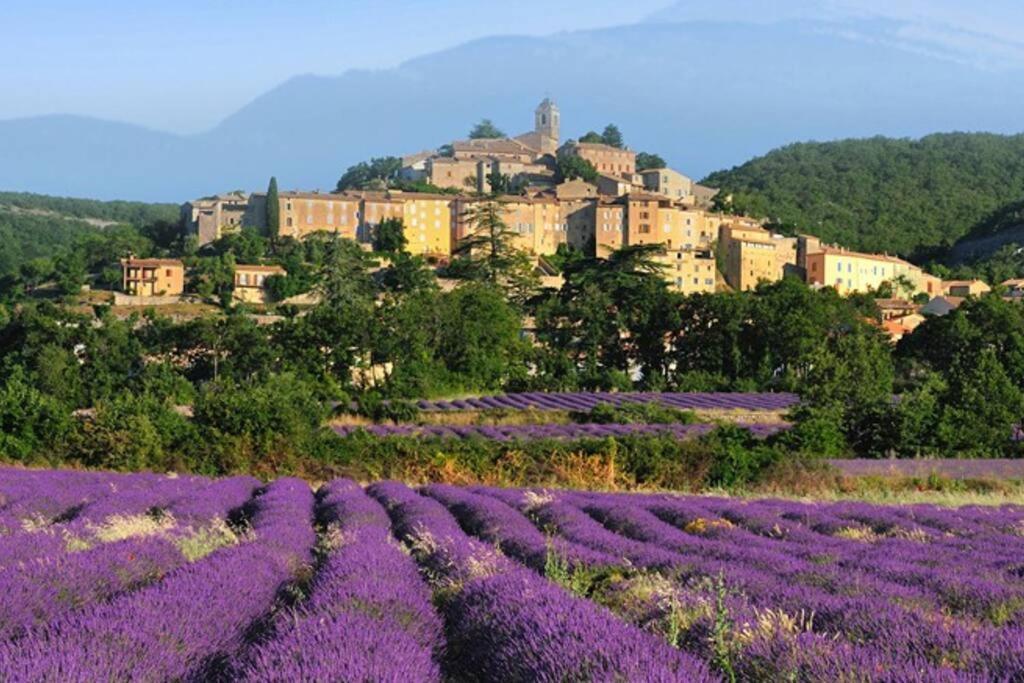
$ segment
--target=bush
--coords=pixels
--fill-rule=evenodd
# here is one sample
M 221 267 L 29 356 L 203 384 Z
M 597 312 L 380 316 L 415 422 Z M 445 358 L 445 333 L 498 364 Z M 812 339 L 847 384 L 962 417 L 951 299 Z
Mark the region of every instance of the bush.
M 87 466 L 126 471 L 153 470 L 161 471 L 191 469 L 188 453 L 200 441 L 195 428 L 186 417 L 174 411 L 172 406 L 161 399 L 147 394 L 120 397 L 98 404 L 93 415 L 81 422 L 75 432 L 70 452 L 71 457 Z
M 0 456 L 19 460 L 23 460 L 34 454 L 45 454 L 60 447 L 71 431 L 73 423 L 69 409 L 54 398 L 41 392 L 27 382 L 24 371 L 17 366 L 0 387 Z
M 711 486 L 730 488 L 747 486 L 756 482 L 761 478 L 766 470 L 776 464 L 784 455 L 784 451 L 768 442 L 757 439 L 748 430 L 732 425 L 723 425 L 701 438 L 700 442 L 709 450 L 711 465 L 707 480 Z
M 377 393 L 367 393 L 358 399 L 356 407 L 356 414 L 367 418 L 375 422 L 382 422 L 389 421 L 395 423 L 402 423 L 415 422 L 419 414 L 419 407 L 411 401 L 399 399 L 384 400 Z
M 210 438 L 225 436 L 247 438 L 257 451 L 270 451 L 276 442 L 282 441 L 298 452 L 310 444 L 326 415 L 325 408 L 316 397 L 315 389 L 292 375 L 284 374 L 242 383 L 229 379 L 212 382 L 204 386 L 200 392 L 194 408 L 194 422 Z
M 460 484 L 479 483 L 498 486 L 550 486 L 607 489 L 650 488 L 676 490 L 697 490 L 706 486 L 741 487 L 757 483 L 781 457 L 782 450 L 756 438 L 740 427 L 723 427 L 700 439 L 681 440 L 670 435 L 635 435 L 613 438 L 572 440 L 497 441 L 480 438 L 458 439 L 409 437 L 378 437 L 362 431 L 344 438 L 326 434 L 317 449 L 318 477 L 347 476 L 358 480 L 399 479 L 411 482 L 439 481 Z

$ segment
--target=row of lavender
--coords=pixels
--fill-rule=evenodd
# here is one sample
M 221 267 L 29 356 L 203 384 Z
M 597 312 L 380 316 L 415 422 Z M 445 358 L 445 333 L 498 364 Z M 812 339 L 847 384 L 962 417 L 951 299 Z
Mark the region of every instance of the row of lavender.
M 518 440 L 603 438 L 636 435 L 668 434 L 681 439 L 702 435 L 712 430 L 715 425 L 710 424 L 541 424 L 484 426 L 478 425 L 462 426 L 395 424 L 379 424 L 362 426 L 338 425 L 333 428 L 340 436 L 349 436 L 362 430 L 376 436 L 409 436 L 464 439 L 475 438 L 504 441 Z M 738 425 L 750 430 L 755 436 L 765 437 L 784 429 L 787 425 L 780 423 L 755 423 Z
M 417 404 L 420 409 L 426 411 L 494 410 L 520 410 L 589 411 L 601 404 L 621 405 L 627 403 L 659 403 L 669 407 L 694 410 L 703 409 L 766 411 L 777 411 L 789 409 L 799 401 L 798 395 L 788 393 L 737 393 L 716 392 L 694 393 L 648 392 L 529 392 L 451 400 L 420 400 Z
M 809 680 L 1019 680 L 1024 660 L 1024 509 L 905 507 L 616 494 L 433 485 L 417 490 L 389 481 L 363 488 L 349 481 L 334 481 L 314 493 L 301 481 L 284 479 L 265 487 L 248 478 L 221 480 L 0 470 L 0 540 L 13 549 L 43 533 L 89 541 L 84 551 L 74 543 L 4 565 L 0 581 L 6 595 L 28 595 L 36 577 L 45 590 L 28 617 L 0 630 L 0 680 L 445 680 Z M 199 557 L 168 553 L 144 564 L 158 569 L 134 574 L 119 546 L 161 539 L 173 544 L 216 519 L 230 517 L 238 531 L 236 540 Z M 111 516 L 126 520 L 140 509 L 146 517 L 177 520 L 148 535 L 114 540 L 102 534 Z M 395 536 L 412 552 L 400 551 Z
M 662 635 L 679 647 L 716 664 L 721 673 L 744 680 L 1020 680 L 1024 658 L 1024 508 L 946 510 L 924 506 L 898 508 L 852 503 L 816 505 L 778 501 L 740 502 L 726 499 L 460 488 L 436 485 L 426 487 L 423 493 L 445 504 L 466 530 L 540 572 L 562 578 L 564 584 L 602 602 L 625 620 Z

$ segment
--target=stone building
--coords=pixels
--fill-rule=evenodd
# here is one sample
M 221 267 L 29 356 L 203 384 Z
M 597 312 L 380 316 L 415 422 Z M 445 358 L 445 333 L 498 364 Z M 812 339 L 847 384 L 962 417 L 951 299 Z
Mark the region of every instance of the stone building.
M 624 177 L 633 181 L 633 177 L 636 172 L 636 153 L 630 149 L 613 147 L 602 143 L 585 143 L 574 141 L 570 141 L 558 149 L 559 156 L 575 156 L 589 161 L 599 173 L 617 177 Z
M 679 172 L 668 168 L 644 170 L 639 173 L 644 187 L 647 191 L 664 196 L 675 202 L 692 205 L 694 201 L 693 190 L 693 182 L 690 178 Z
M 277 265 L 264 265 L 236 264 L 235 269 L 233 296 L 235 300 L 247 303 L 266 303 L 270 301 L 270 295 L 266 287 L 266 279 L 271 276 L 287 274 L 285 269 Z
M 230 192 L 187 202 L 181 206 L 182 221 L 186 234 L 197 236 L 199 247 L 212 242 L 228 234 L 237 232 L 247 225 L 253 224 L 259 220 L 254 214 L 254 209 L 250 206 L 249 195 L 243 192 Z

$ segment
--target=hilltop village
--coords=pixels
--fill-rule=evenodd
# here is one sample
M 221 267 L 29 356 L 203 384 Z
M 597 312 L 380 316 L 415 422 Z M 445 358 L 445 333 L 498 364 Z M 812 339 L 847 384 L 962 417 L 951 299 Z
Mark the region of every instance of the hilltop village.
M 268 193 L 233 192 L 194 200 L 182 205 L 182 226 L 200 248 L 247 229 L 276 233 L 300 241 L 314 234 L 335 234 L 372 251 L 376 232 L 385 220 L 401 226 L 408 250 L 442 271 L 474 229 L 474 209 L 486 204 L 497 205 L 501 221 L 514 236 L 513 245 L 528 258 L 544 284 L 557 287 L 560 279 L 555 257 L 568 249 L 598 259 L 630 245 L 660 245 L 654 256 L 671 290 L 684 294 L 747 290 L 790 274 L 816 287 L 832 286 L 840 293 L 878 293 L 886 330 L 897 339 L 922 321 L 921 312 L 942 313 L 956 306 L 960 298 L 988 290 L 982 281 L 946 282 L 895 256 L 854 252 L 807 235 L 780 235 L 766 228 L 761 221 L 728 212 L 728 198 L 669 167 L 656 155 L 639 153 L 626 146 L 616 128 L 562 141 L 559 108 L 547 97 L 535 109 L 533 130 L 514 137 L 505 136 L 486 120 L 468 138 L 394 160 L 377 159 L 350 169 L 335 191 L 275 191 L 276 211 L 268 206 Z M 175 259 L 128 259 L 123 262 L 123 291 L 152 304 L 172 301 L 184 291 L 184 265 Z M 264 286 L 270 276 L 287 274 L 280 265 L 235 264 L 235 299 L 255 303 L 271 300 Z

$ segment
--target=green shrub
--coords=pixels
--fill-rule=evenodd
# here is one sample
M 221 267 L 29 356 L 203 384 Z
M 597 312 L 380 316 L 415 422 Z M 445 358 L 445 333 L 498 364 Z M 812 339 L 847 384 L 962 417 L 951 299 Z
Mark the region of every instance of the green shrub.
M 0 456 L 19 460 L 23 460 L 33 455 L 46 454 L 60 446 L 70 433 L 73 425 L 70 410 L 54 398 L 41 392 L 28 383 L 24 371 L 17 366 L 0 386 Z

